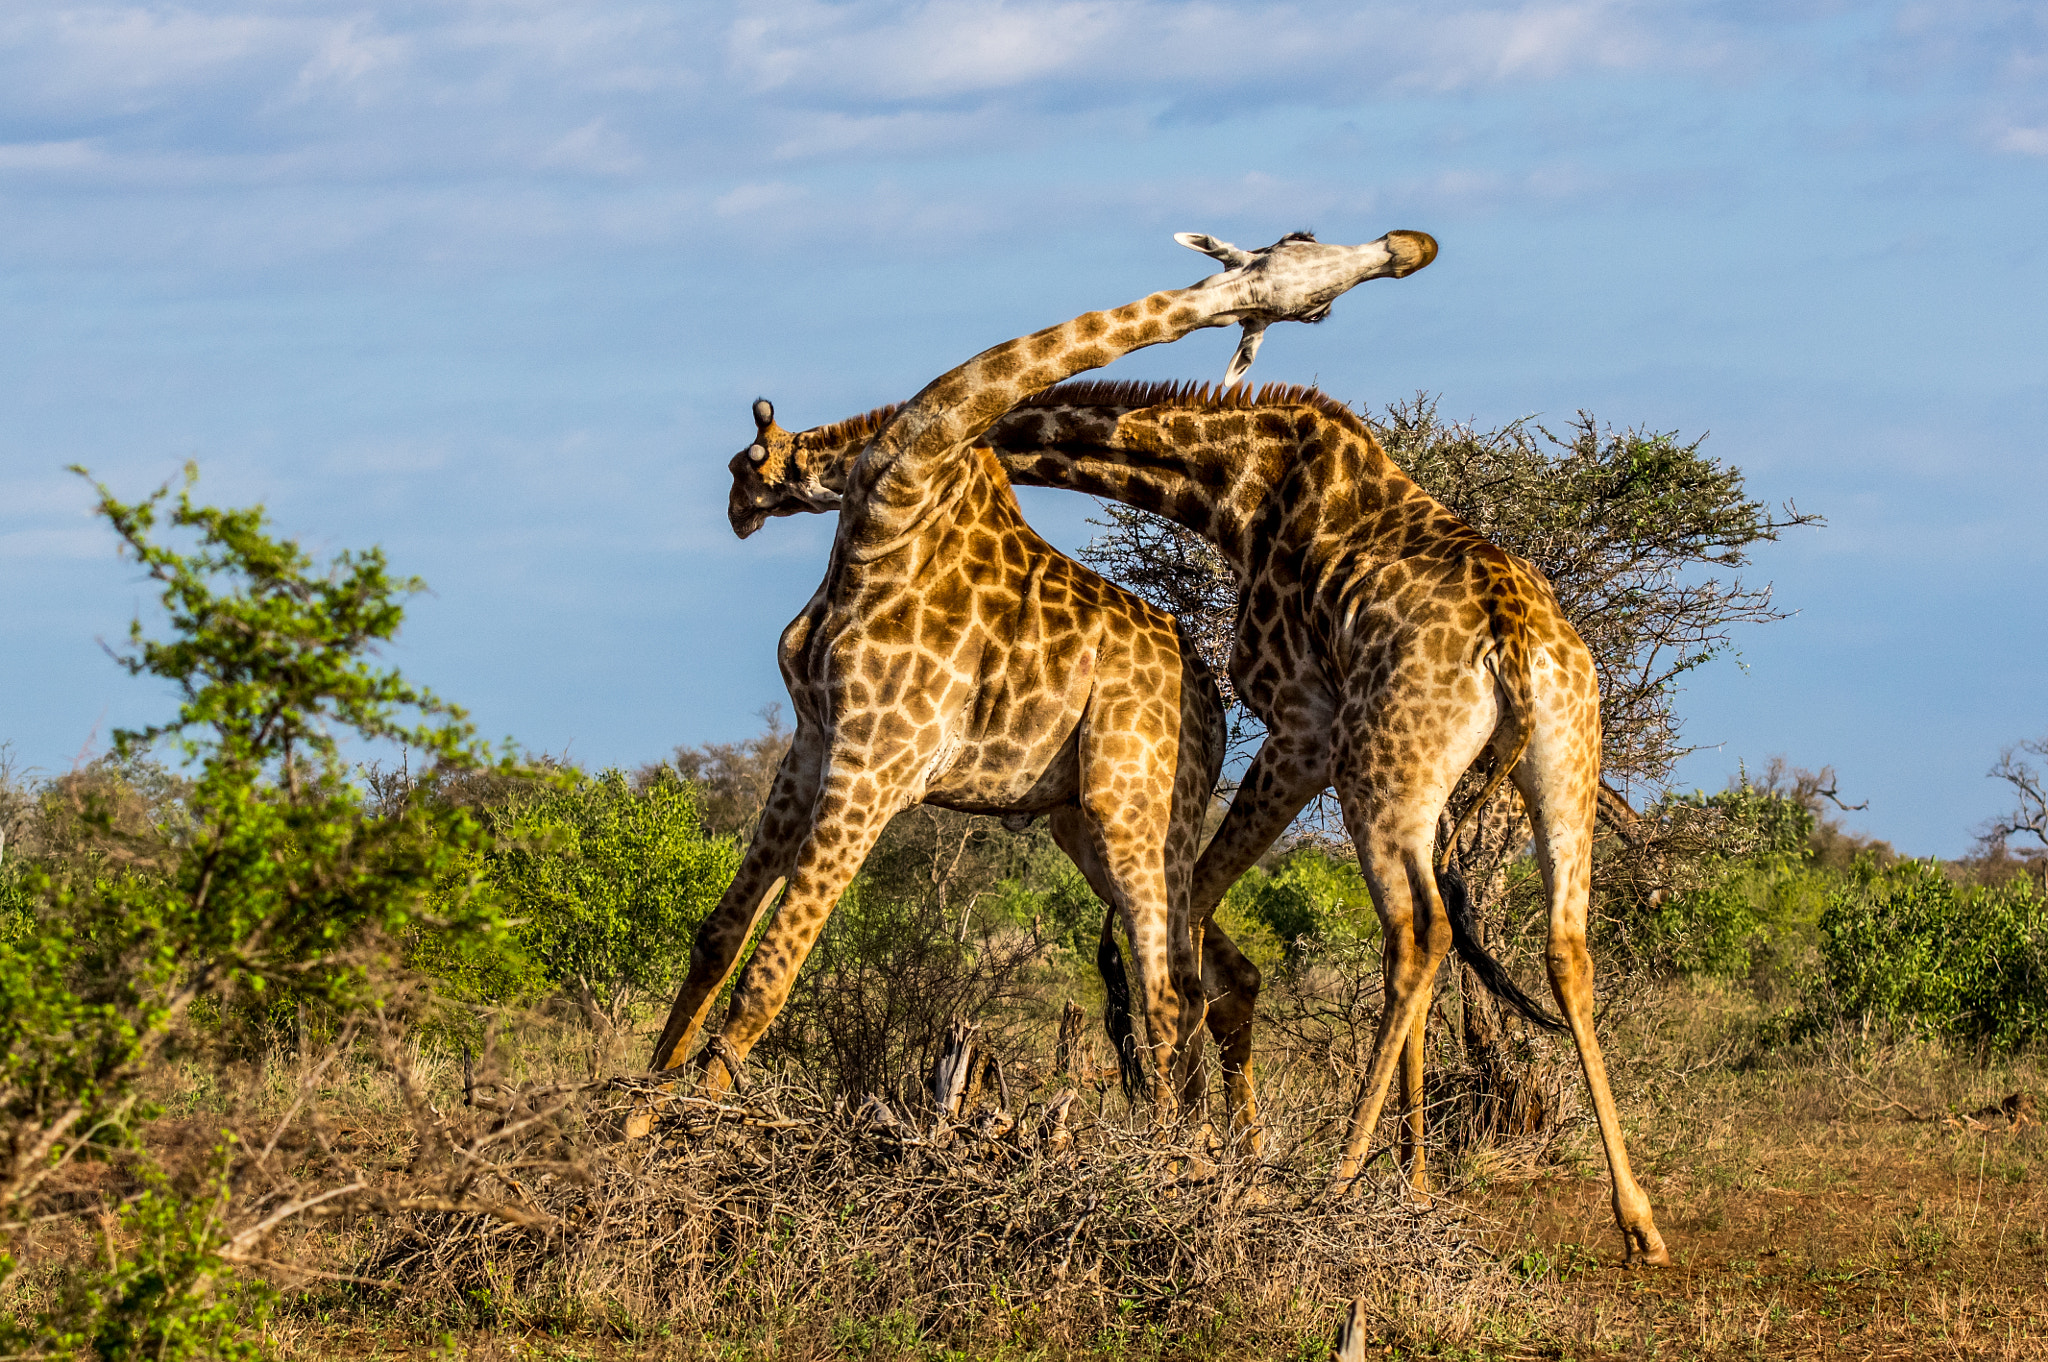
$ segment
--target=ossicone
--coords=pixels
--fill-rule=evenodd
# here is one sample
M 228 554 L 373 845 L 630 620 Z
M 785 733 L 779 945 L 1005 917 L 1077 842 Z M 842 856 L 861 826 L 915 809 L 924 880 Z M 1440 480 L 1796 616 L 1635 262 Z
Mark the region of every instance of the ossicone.
M 752 407 L 752 412 L 758 429 L 765 431 L 774 421 L 774 409 L 772 404 L 767 398 L 763 397 L 755 400 Z

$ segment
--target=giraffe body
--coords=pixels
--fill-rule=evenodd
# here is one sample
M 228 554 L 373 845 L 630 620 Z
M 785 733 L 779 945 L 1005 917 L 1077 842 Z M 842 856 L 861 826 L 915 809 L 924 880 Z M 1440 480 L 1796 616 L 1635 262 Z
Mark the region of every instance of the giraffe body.
M 1100 601 L 1082 622 L 1084 628 L 1119 639 L 1150 633 L 1161 652 L 1178 649 L 1185 704 L 1182 766 L 1201 773 L 1198 792 L 1164 792 L 1176 811 L 1168 833 L 1169 859 L 1191 868 L 1207 800 L 1220 773 L 1225 741 L 1223 704 L 1212 674 L 1169 617 L 1042 543 L 1026 529 L 1018 538 L 1017 560 L 1025 570 L 991 584 L 997 591 L 1042 591 L 1045 580 L 1080 575 Z M 729 519 L 742 538 L 751 535 L 766 517 L 837 509 L 856 457 L 880 420 L 873 414 L 754 446 L 733 459 Z M 1209 914 L 1194 925 L 1192 944 L 1208 1030 L 1218 1043 L 1228 1117 L 1245 1148 L 1259 1146 L 1251 1062 L 1251 1022 L 1262 976 Z M 1070 814 L 1052 820 L 1053 833 L 1115 916 L 1119 899 L 1107 868 Z M 1202 1092 L 1197 1053 L 1190 1051 L 1177 1065 L 1175 1080 L 1185 1100 Z M 1186 880 L 1177 868 L 1171 887 L 1170 931 L 1184 931 Z M 1011 830 L 1021 831 L 1041 807 L 997 807 L 985 801 L 971 811 L 1004 813 Z M 1106 918 L 1098 960 L 1106 973 L 1120 968 Z M 1039 794 L 1074 800 L 1069 774 L 1064 772 Z M 926 795 L 926 802 L 965 807 L 946 791 Z M 1007 511 L 1005 532 L 1014 534 L 1014 511 Z M 1117 1040 L 1121 1019 L 1111 1019 L 1112 1038 Z M 1009 482 L 998 473 L 1006 502 Z
M 760 918 L 782 888 L 781 904 L 740 980 L 722 1033 L 699 1056 L 712 1086 L 723 1086 L 779 1010 L 830 909 L 893 814 L 922 800 L 979 813 L 1049 814 L 1053 833 L 1125 919 L 1148 1036 L 1154 1100 L 1164 1112 L 1174 1107 L 1176 1052 L 1185 1077 L 1203 1015 L 1201 969 L 1185 905 L 1201 812 L 1213 788 L 1214 764 L 1197 733 L 1208 725 L 1197 660 L 1167 618 L 1056 553 L 1025 525 L 995 456 L 975 442 L 1011 406 L 1068 376 L 1203 327 L 1321 315 L 1334 295 L 1367 278 L 1405 275 L 1434 258 L 1435 242 L 1417 233 L 1394 233 L 1362 248 L 1283 241 L 1190 288 L 1166 291 L 993 347 L 935 380 L 874 430 L 846 475 L 841 514 L 825 581 L 779 642 L 779 658 L 799 722 L 756 836 L 732 885 L 700 930 L 686 977 L 654 1055 L 657 1069 L 679 1064 Z M 765 402 L 756 405 L 757 437 L 733 465 L 768 470 L 794 441 Z M 754 507 L 734 517 L 742 536 L 760 523 Z
M 989 433 L 1014 481 L 1093 492 L 1162 514 L 1214 541 L 1240 575 L 1242 605 L 1230 668 L 1239 693 L 1270 730 L 1225 821 L 1195 870 L 1192 912 L 1201 915 L 1324 787 L 1334 784 L 1385 934 L 1387 1002 L 1334 1181 L 1354 1180 L 1398 1067 L 1410 1116 L 1411 1174 L 1421 1186 L 1421 1044 L 1433 980 L 1458 931 L 1462 884 L 1441 883 L 1434 854 L 1440 816 L 1456 781 L 1486 754 L 1495 762 L 1487 792 L 1511 778 L 1525 800 L 1549 905 L 1547 970 L 1578 1050 L 1610 1166 L 1614 1210 L 1632 1258 L 1669 1261 L 1646 1198 L 1633 1176 L 1595 1032 L 1586 930 L 1601 748 L 1599 697 L 1593 660 L 1540 571 L 1489 542 L 1406 477 L 1350 409 L 1309 389 L 1207 391 L 1076 383 L 1019 410 Z
M 1409 1115 L 1404 1140 L 1415 1185 L 1424 1185 L 1421 1106 L 1423 1020 L 1440 961 L 1467 932 L 1463 885 L 1434 863 L 1439 817 L 1457 780 L 1484 755 L 1495 761 L 1489 789 L 1512 778 L 1529 811 L 1550 908 L 1547 968 L 1591 1091 L 1613 1179 L 1615 1213 L 1632 1255 L 1660 1263 L 1668 1257 L 1628 1160 L 1593 1026 L 1590 959 L 1585 942 L 1600 745 L 1598 691 L 1591 657 L 1539 571 L 1484 539 L 1395 467 L 1355 413 L 1312 389 L 1225 390 L 1159 384 L 1070 383 L 1035 396 L 993 424 L 985 437 L 1015 482 L 1080 490 L 1156 512 L 1211 539 L 1239 575 L 1241 609 L 1229 668 L 1238 693 L 1269 730 L 1224 821 L 1194 870 L 1190 914 L 1198 923 L 1319 792 L 1334 784 L 1385 934 L 1387 1003 L 1334 1182 L 1354 1180 L 1397 1069 Z

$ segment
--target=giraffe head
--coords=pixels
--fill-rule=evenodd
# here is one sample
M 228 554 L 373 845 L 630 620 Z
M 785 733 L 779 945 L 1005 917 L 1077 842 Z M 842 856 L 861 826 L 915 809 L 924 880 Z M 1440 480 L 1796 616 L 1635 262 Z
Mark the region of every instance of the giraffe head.
M 733 479 L 727 514 L 736 535 L 743 540 L 757 531 L 768 517 L 836 510 L 840 507 L 848 478 L 862 448 L 898 409 L 894 405 L 828 426 L 792 433 L 775 424 L 773 404 L 764 398 L 756 400 L 752 410 L 757 429 L 755 439 L 728 463 Z
M 1438 253 L 1437 242 L 1426 233 L 1398 230 L 1358 247 L 1321 243 L 1309 232 L 1290 233 L 1268 247 L 1251 252 L 1201 233 L 1178 233 L 1175 240 L 1223 262 L 1228 268 L 1198 287 L 1241 285 L 1249 295 L 1249 306 L 1237 310 L 1243 336 L 1223 379 L 1226 388 L 1240 381 L 1251 366 L 1267 326 L 1276 321 L 1318 322 L 1326 318 L 1336 297 L 1370 278 L 1400 278 L 1430 264 Z
M 775 423 L 773 404 L 765 398 L 756 399 L 751 410 L 757 428 L 755 438 L 728 463 L 734 481 L 728 501 L 728 517 L 736 535 L 743 540 L 757 531 L 769 516 L 789 515 L 812 509 L 829 509 L 804 503 L 802 496 L 806 481 L 797 467 L 795 437 Z M 837 506 L 836 495 L 829 504 Z

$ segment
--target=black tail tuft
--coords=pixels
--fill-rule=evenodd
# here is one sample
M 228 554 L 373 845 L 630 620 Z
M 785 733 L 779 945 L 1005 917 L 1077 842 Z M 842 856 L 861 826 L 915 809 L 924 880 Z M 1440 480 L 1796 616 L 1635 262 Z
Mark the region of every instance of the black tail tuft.
M 1106 997 L 1104 1023 L 1117 1058 L 1122 1086 L 1127 1099 L 1133 1103 L 1150 1094 L 1149 1083 L 1140 1060 L 1132 1019 L 1131 994 L 1121 952 L 1113 934 L 1114 908 L 1107 910 L 1098 946 L 1097 965 L 1105 985 Z
M 1452 929 L 1454 946 L 1461 960 L 1474 972 L 1489 991 L 1534 1025 L 1555 1033 L 1567 1033 L 1570 1029 L 1563 1020 L 1543 1008 L 1523 991 L 1478 941 L 1469 893 L 1461 873 L 1446 865 L 1436 872 L 1437 887 Z

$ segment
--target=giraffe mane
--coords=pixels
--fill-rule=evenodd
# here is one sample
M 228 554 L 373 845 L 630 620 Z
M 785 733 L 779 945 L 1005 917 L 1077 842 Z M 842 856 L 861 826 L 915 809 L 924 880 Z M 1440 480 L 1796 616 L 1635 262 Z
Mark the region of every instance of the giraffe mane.
M 1368 424 L 1347 404 L 1307 384 L 1267 383 L 1254 390 L 1243 384 L 1224 389 L 1204 380 L 1078 380 L 1059 384 L 1024 399 L 1017 408 L 1072 406 L 1108 406 L 1133 408 L 1174 407 L 1212 411 L 1239 410 L 1279 406 L 1304 406 L 1314 409 L 1355 434 L 1371 438 Z M 801 433 L 798 438 L 805 447 L 818 449 L 859 448 L 888 424 L 904 404 L 892 402 L 865 413 Z
M 843 444 L 862 445 L 886 426 L 904 404 L 899 402 L 884 405 L 862 414 L 800 433 L 798 438 L 805 446 L 816 448 L 830 448 Z
M 1372 434 L 1366 422 L 1347 404 L 1310 385 L 1267 383 L 1254 390 L 1243 384 L 1224 389 L 1203 380 L 1139 380 L 1133 381 L 1079 380 L 1057 385 L 1022 401 L 1018 407 L 1055 406 L 1177 407 L 1210 411 L 1237 410 L 1278 406 L 1307 406 L 1359 435 L 1368 437 Z

